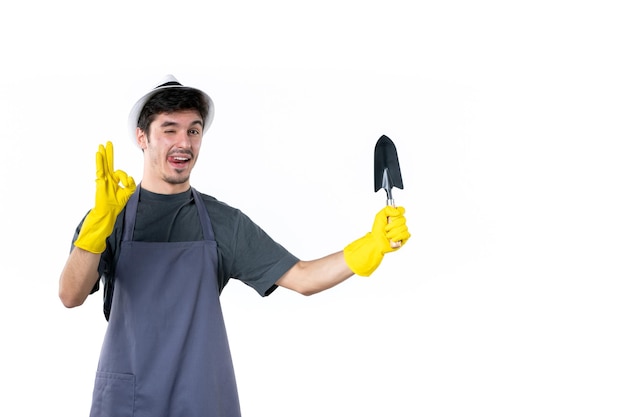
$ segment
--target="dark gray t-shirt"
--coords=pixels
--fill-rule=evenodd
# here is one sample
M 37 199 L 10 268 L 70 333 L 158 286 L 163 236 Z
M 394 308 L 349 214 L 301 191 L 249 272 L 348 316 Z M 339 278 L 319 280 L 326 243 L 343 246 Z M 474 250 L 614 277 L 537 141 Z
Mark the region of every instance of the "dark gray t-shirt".
M 248 217 L 239 210 L 229 206 L 208 195 L 200 194 L 211 220 L 218 251 L 218 274 L 220 293 L 230 278 L 238 279 L 253 288 L 262 296 L 268 296 L 276 287 L 275 282 L 298 261 L 296 257 L 275 241 Z M 195 241 L 203 238 L 196 207 L 193 200 L 191 189 L 183 193 L 171 195 L 157 194 L 141 189 L 133 238 L 134 241 L 168 242 Z M 113 280 L 122 236 L 124 213 L 124 209 L 118 217 L 112 234 L 107 240 L 107 246 L 101 257 L 99 270 L 104 287 L 104 313 L 108 319 L 114 285 Z M 78 237 L 82 221 L 75 232 L 74 240 Z M 98 281 L 91 293 L 98 291 L 99 287 Z

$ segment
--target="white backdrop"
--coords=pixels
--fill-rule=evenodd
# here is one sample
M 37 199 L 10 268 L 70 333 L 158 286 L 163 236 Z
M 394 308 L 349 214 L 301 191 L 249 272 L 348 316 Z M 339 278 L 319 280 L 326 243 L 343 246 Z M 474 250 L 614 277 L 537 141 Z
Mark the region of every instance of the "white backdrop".
M 625 194 L 626 18 L 617 1 L 429 2 L 264 1 L 183 2 L 155 2 L 93 5 L 76 1 L 15 3 L 2 7 L 0 86 L 2 141 L 0 225 L 4 242 L 0 255 L 3 293 L 0 312 L 3 346 L 0 374 L 4 384 L 0 416 L 87 416 L 96 364 L 105 327 L 100 294 L 90 297 L 83 307 L 66 310 L 57 298 L 57 285 L 75 227 L 93 201 L 94 154 L 99 143 L 113 140 L 117 167 L 140 179 L 142 160 L 126 133 L 126 116 L 133 102 L 168 73 L 211 94 L 217 113 L 191 180 L 196 188 L 242 209 L 278 241 L 305 260 L 335 252 L 366 232 L 386 197 L 373 191 L 373 147 L 380 134 L 389 135 L 398 148 L 405 188 L 394 192 L 397 204 L 404 206 L 412 238 L 401 251 L 389 255 L 371 278 L 354 278 L 329 291 L 307 298 L 282 289 L 266 299 L 236 281 L 228 285 L 222 296 L 244 416 L 624 416 L 626 412 Z

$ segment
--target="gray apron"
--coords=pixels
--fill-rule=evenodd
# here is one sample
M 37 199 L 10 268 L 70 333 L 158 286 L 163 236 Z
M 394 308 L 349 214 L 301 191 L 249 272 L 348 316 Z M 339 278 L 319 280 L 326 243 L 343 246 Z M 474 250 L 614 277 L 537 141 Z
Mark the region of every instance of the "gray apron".
M 233 367 L 219 297 L 217 274 L 217 248 L 210 220 L 201 197 L 192 187 L 192 192 L 205 240 L 188 242 L 141 242 L 132 240 L 140 190 L 139 186 L 127 204 L 119 259 L 116 269 L 115 288 L 109 322 L 103 344 L 96 377 L 90 417 L 239 417 L 240 409 Z

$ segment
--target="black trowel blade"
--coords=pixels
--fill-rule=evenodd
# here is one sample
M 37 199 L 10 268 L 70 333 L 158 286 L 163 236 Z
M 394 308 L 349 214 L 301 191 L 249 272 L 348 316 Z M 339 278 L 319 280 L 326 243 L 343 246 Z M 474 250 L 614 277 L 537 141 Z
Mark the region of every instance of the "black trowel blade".
M 374 157 L 374 178 L 375 192 L 382 188 L 389 190 L 394 187 L 403 189 L 403 184 L 398 157 L 396 148 L 393 142 L 386 135 L 382 135 L 377 142 L 375 146 Z

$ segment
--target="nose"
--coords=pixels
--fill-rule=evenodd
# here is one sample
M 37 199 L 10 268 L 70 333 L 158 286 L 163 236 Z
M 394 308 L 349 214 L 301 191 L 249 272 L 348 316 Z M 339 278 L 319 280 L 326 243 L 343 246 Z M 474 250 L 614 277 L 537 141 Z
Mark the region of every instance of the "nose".
M 181 131 L 179 135 L 177 137 L 177 143 L 181 148 L 185 149 L 189 149 L 191 148 L 192 140 L 191 136 L 188 131 Z

